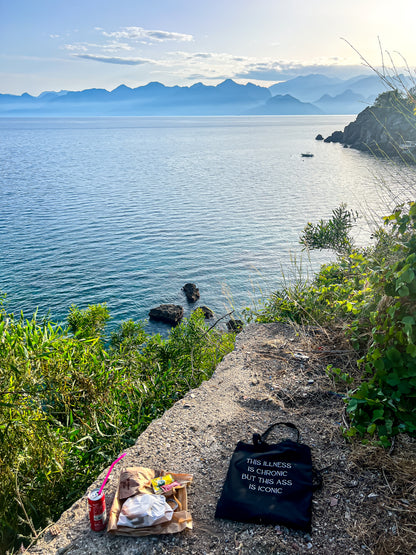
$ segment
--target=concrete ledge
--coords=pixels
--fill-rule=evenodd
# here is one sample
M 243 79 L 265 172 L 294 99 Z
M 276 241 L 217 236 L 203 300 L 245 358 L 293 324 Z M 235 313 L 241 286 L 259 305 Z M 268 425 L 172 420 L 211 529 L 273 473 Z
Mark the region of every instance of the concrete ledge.
M 301 339 L 291 327 L 280 324 L 251 324 L 238 337 L 235 350 L 224 358 L 211 379 L 186 395 L 160 418 L 151 423 L 122 461 L 122 466 L 162 467 L 177 472 L 191 473 L 195 477 L 189 491 L 189 506 L 194 522 L 194 529 L 175 535 L 134 538 L 109 535 L 105 532 L 95 533 L 90 530 L 87 512 L 87 493 L 61 516 L 59 521 L 44 533 L 43 537 L 28 551 L 32 554 L 85 555 L 118 553 L 128 555 L 172 553 L 184 554 L 263 553 L 302 553 L 304 548 L 308 553 L 323 553 L 324 551 L 307 548 L 303 533 L 294 531 L 288 540 L 277 534 L 274 526 L 249 525 L 235 522 L 216 520 L 214 514 L 230 459 L 236 444 L 240 440 L 251 442 L 253 432 L 263 432 L 273 421 L 290 419 L 300 427 L 303 441 L 313 447 L 322 435 L 322 430 L 316 430 L 311 422 L 301 418 L 274 393 L 278 381 L 285 391 L 297 376 L 308 386 L 301 362 L 292 355 L 301 347 Z M 107 507 L 111 505 L 121 468 L 116 466 L 106 488 Z M 105 469 L 90 489 L 100 486 L 106 474 Z M 293 544 L 295 550 L 287 548 Z

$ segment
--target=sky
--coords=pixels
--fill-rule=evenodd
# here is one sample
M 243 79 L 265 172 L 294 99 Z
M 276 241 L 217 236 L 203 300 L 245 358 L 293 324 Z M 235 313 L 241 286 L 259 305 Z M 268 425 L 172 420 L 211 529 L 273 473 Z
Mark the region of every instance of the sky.
M 135 88 L 156 80 L 168 86 L 189 86 L 197 82 L 214 85 L 230 77 L 240 83 L 251 82 L 265 86 L 300 75 L 315 73 L 347 78 L 369 70 L 359 55 L 376 67 L 382 63 L 382 51 L 386 65 L 390 65 L 389 55 L 393 57 L 395 66 L 400 66 L 404 57 L 412 72 L 416 66 L 416 0 L 257 0 L 0 0 L 0 93 L 37 95 L 44 91 L 81 90 L 94 87 L 111 90 L 122 84 Z

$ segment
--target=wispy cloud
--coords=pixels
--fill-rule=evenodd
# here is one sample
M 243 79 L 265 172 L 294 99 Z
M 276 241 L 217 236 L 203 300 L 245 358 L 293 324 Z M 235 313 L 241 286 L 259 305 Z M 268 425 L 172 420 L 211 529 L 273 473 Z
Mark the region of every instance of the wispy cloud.
M 175 51 L 166 53 L 157 59 L 157 66 L 152 71 L 152 76 L 166 82 L 175 84 L 179 81 L 195 82 L 196 80 L 205 81 L 218 81 L 228 78 L 256 82 L 267 86 L 272 83 L 311 73 L 321 73 L 330 77 L 346 78 L 365 73 L 363 67 L 358 65 L 352 66 L 346 65 L 344 60 L 324 59 L 313 60 L 308 63 L 297 61 L 237 56 L 228 53 Z
M 157 78 L 164 82 L 191 82 L 196 79 L 218 81 L 228 77 L 246 81 L 269 82 L 281 81 L 298 75 L 321 72 L 327 74 L 335 67 L 346 69 L 344 60 L 331 58 L 310 60 L 305 62 L 278 59 L 270 57 L 261 58 L 235 55 L 224 52 L 193 51 L 190 47 L 195 38 L 191 35 L 172 31 L 146 29 L 138 26 L 130 26 L 111 31 L 100 27 L 94 29 L 96 34 L 94 42 L 76 42 L 63 46 L 71 55 L 72 59 L 76 58 L 103 63 L 130 66 L 148 65 L 153 67 L 147 72 L 149 79 Z M 181 49 L 166 52 L 166 44 L 176 43 L 184 45 Z M 359 65 L 352 68 L 355 73 L 361 73 Z M 331 73 L 336 77 L 336 71 Z
M 322 73 L 329 76 L 344 76 L 348 74 L 355 75 L 367 72 L 361 65 L 344 65 L 341 60 L 335 61 L 333 58 L 329 60 L 319 60 L 315 62 L 305 63 L 294 61 L 262 61 L 246 64 L 246 66 L 235 73 L 235 78 L 271 81 L 280 81 L 292 78 L 299 75 L 304 75 L 312 73 Z
M 138 58 L 130 58 L 114 57 L 94 55 L 92 54 L 75 53 L 73 56 L 80 58 L 98 62 L 113 64 L 124 65 L 141 65 L 149 63 L 156 63 L 153 61 L 148 59 Z
M 134 50 L 129 44 L 115 41 L 106 44 L 84 43 L 67 44 L 63 46 L 68 51 L 81 53 L 86 52 L 93 50 L 98 50 L 104 52 L 111 52 L 115 53 L 121 51 L 129 51 Z
M 245 72 L 247 67 L 255 62 L 254 58 L 249 58 L 236 56 L 226 53 L 198 52 L 189 52 L 178 51 L 166 53 L 159 61 L 160 65 L 163 65 L 166 69 L 187 80 L 192 80 L 197 76 L 202 79 L 207 79 L 212 80 L 235 76 L 236 73 Z
M 150 30 L 139 27 L 125 27 L 118 31 L 111 32 L 101 31 L 105 37 L 120 39 L 125 39 L 135 41 L 145 42 L 149 41 L 160 42 L 170 41 L 189 42 L 193 40 L 193 36 L 192 35 L 175 32 L 158 30 Z
M 78 42 L 64 45 L 63 48 L 70 52 L 75 57 L 105 63 L 124 65 L 139 65 L 149 63 L 157 64 L 158 62 L 141 57 L 138 44 L 161 43 L 168 41 L 188 42 L 193 40 L 192 35 L 188 35 L 175 32 L 154 30 L 148 30 L 141 27 L 125 27 L 118 31 L 108 32 L 101 28 L 97 27 L 94 30 L 101 35 L 95 43 L 85 42 Z M 122 55 L 127 51 L 137 55 L 128 57 Z

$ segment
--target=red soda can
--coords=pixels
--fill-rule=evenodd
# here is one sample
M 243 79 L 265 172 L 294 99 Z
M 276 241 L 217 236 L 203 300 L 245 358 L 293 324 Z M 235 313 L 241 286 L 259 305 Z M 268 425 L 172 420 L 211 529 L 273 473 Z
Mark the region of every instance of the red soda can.
M 103 491 L 100 495 L 98 487 L 92 491 L 88 496 L 88 503 L 90 524 L 93 531 L 101 531 L 105 529 L 105 524 L 107 516 L 106 508 L 105 495 Z

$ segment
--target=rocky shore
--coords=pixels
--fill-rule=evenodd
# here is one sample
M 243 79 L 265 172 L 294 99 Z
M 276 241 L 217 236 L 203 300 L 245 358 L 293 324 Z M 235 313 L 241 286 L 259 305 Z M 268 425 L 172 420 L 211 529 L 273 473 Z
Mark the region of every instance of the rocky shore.
M 335 131 L 323 141 L 327 143 L 340 143 L 347 147 L 371 153 L 377 156 L 390 157 L 402 157 L 407 160 L 414 157 L 416 153 L 416 117 L 413 111 L 413 107 L 404 100 L 395 100 L 394 91 L 381 94 L 375 106 L 367 107 L 358 114 L 357 118 L 341 131 Z M 322 140 L 322 135 L 317 135 L 316 140 Z
M 162 467 L 168 470 L 193 474 L 187 505 L 193 516 L 193 529 L 172 535 L 136 538 L 116 536 L 90 530 L 87 512 L 87 493 L 61 516 L 59 521 L 46 529 L 29 551 L 32 555 L 84 555 L 122 553 L 126 555 L 155 554 L 291 554 L 309 553 L 319 555 L 338 553 L 351 554 L 399 552 L 391 549 L 399 534 L 399 521 L 404 512 L 395 512 L 399 497 L 402 509 L 412 496 L 410 489 L 397 492 L 388 472 L 372 468 L 370 461 L 375 455 L 378 465 L 386 455 L 381 451 L 353 449 L 342 436 L 341 427 L 345 418 L 342 395 L 334 390 L 334 384 L 324 371 L 328 363 L 340 366 L 347 364 L 349 354 L 320 329 L 300 330 L 281 324 L 251 324 L 238 337 L 235 350 L 224 358 L 211 379 L 189 393 L 160 418 L 152 422 L 133 447 L 127 449 L 121 466 L 116 466 L 106 487 L 107 506 L 111 506 L 121 469 L 128 466 Z M 315 466 L 323 471 L 323 488 L 314 494 L 312 530 L 310 534 L 272 525 L 265 526 L 214 519 L 215 509 L 233 450 L 239 439 L 250 443 L 253 433 L 261 433 L 275 421 L 291 421 L 300 429 L 302 442 L 311 446 Z M 414 441 L 401 446 L 396 448 L 398 458 L 403 451 L 416 453 Z M 91 486 L 91 490 L 100 486 L 106 474 L 107 468 Z M 269 439 L 278 441 L 282 438 L 277 435 Z M 388 549 L 375 551 L 376 546 Z

